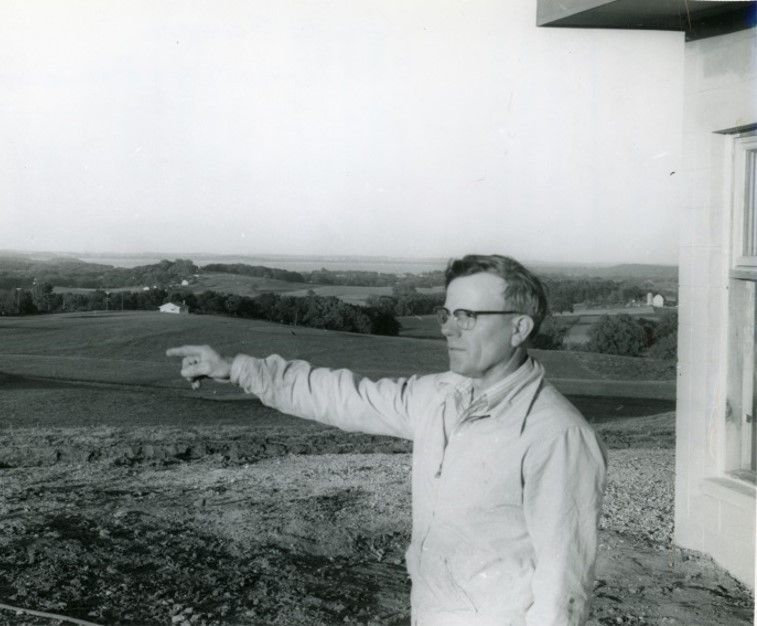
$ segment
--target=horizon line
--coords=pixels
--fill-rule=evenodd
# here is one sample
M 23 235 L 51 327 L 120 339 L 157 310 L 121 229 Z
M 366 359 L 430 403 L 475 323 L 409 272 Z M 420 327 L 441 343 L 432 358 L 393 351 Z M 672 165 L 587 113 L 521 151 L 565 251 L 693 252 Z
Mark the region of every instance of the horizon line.
M 259 253 L 190 251 L 177 252 L 157 251 L 124 252 L 114 251 L 50 250 L 7 248 L 0 248 L 0 255 L 9 254 L 63 256 L 73 257 L 82 260 L 78 257 L 116 257 L 139 258 L 146 257 L 173 260 L 180 258 L 192 260 L 192 257 L 207 257 L 226 258 L 235 257 L 267 259 L 298 260 L 348 260 L 352 259 L 382 261 L 401 261 L 419 263 L 439 262 L 445 265 L 453 256 L 417 256 L 365 254 L 329 254 L 277 253 L 263 252 Z M 564 266 L 575 266 L 610 267 L 624 265 L 678 267 L 678 262 L 610 261 L 555 261 L 531 259 L 518 260 L 525 265 L 547 266 L 551 265 Z

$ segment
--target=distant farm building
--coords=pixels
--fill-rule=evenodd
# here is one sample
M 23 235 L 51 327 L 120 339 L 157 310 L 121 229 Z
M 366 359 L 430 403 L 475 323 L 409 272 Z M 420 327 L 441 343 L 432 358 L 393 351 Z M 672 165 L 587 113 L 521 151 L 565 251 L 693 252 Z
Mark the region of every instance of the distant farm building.
M 170 302 L 165 304 L 164 304 L 159 307 L 160 312 L 166 313 L 179 314 L 184 314 L 189 312 L 189 308 L 184 304 L 180 305 Z
M 653 298 L 652 302 L 653 306 L 659 308 L 663 307 L 665 302 L 663 296 L 659 294 L 656 294 Z
M 189 281 L 185 279 L 181 281 L 181 286 L 187 286 L 189 285 Z

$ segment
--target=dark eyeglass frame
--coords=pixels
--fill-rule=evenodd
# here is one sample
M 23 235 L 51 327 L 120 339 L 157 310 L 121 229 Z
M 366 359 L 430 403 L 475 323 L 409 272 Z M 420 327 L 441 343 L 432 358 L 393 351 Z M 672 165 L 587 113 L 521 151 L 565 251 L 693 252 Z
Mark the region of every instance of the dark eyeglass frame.
M 479 315 L 510 314 L 520 314 L 520 311 L 514 310 L 495 311 L 489 310 L 472 310 L 460 308 L 450 312 L 446 307 L 438 306 L 433 309 L 439 325 L 444 325 L 452 315 L 455 319 L 458 327 L 464 330 L 469 330 L 473 328 Z

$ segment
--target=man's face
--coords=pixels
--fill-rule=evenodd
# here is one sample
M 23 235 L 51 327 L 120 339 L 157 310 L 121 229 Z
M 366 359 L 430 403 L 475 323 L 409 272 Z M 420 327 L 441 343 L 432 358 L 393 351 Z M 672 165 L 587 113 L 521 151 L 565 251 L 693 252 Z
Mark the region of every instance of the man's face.
M 442 327 L 442 334 L 446 337 L 451 371 L 470 378 L 481 379 L 486 386 L 513 370 L 510 362 L 516 350 L 513 345 L 514 321 L 515 315 L 509 315 L 482 315 L 478 317 L 473 328 L 469 330 L 461 329 L 452 315 Z M 467 276 L 456 278 L 451 281 L 446 291 L 445 307 L 451 312 L 457 309 L 500 311 L 512 309 L 505 301 L 506 282 L 500 277 L 490 273 L 483 272 Z

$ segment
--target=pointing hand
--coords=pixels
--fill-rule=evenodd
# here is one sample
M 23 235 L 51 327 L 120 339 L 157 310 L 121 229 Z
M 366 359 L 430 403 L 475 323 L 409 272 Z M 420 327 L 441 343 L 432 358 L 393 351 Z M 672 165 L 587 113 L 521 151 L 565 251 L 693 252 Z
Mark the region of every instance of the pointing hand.
M 219 382 L 228 382 L 231 374 L 231 359 L 222 357 L 209 346 L 186 345 L 179 347 L 171 348 L 166 351 L 166 357 L 182 357 L 182 363 L 181 376 L 189 381 L 193 389 L 199 388 L 201 379 L 206 378 L 211 378 Z

